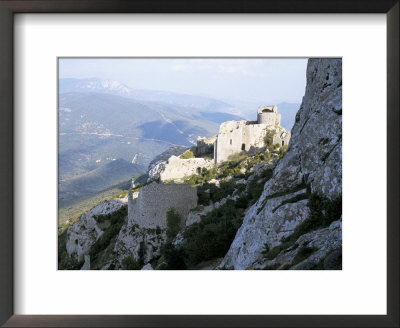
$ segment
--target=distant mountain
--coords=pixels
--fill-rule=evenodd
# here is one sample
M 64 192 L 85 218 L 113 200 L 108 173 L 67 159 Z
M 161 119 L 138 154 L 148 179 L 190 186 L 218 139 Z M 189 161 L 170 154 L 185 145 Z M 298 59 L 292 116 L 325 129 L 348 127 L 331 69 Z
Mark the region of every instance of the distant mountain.
M 123 182 L 130 180 L 132 176 L 137 175 L 145 170 L 144 166 L 133 164 L 122 159 L 117 159 L 89 172 L 75 177 L 67 181 L 59 183 L 59 206 L 62 207 L 69 205 L 73 202 L 82 200 L 94 194 L 99 193 L 108 189 L 112 186 L 117 185 Z
M 244 119 L 244 117 L 227 113 L 221 112 L 200 112 L 200 113 L 199 117 L 203 119 L 204 119 L 220 124 L 224 122 L 234 120 L 234 121 L 238 121 Z
M 77 79 L 67 78 L 59 80 L 59 94 L 72 92 L 87 93 L 105 93 L 134 99 L 138 101 L 153 102 L 160 102 L 165 104 L 174 105 L 190 108 L 201 109 L 207 111 L 211 111 L 222 110 L 227 111 L 233 106 L 225 102 L 208 97 L 201 96 L 175 93 L 171 92 L 155 90 L 145 90 L 133 89 L 128 86 L 117 81 L 97 79 L 98 78 L 86 79 Z
M 85 135 L 91 134 L 105 137 L 110 136 L 125 136 L 149 138 L 155 138 L 168 143 L 186 145 L 190 144 L 196 134 L 208 134 L 214 131 L 217 126 L 212 120 L 194 115 L 192 112 L 186 112 L 180 108 L 151 102 L 139 102 L 135 100 L 109 94 L 93 93 L 69 93 L 59 95 L 59 123 L 60 133 L 70 133 Z
M 59 94 L 65 93 L 76 92 L 86 92 L 107 93 L 122 96 L 130 96 L 132 90 L 127 86 L 117 81 L 96 79 L 97 78 L 87 79 L 82 79 L 66 78 L 64 79 L 59 79 L 59 84 L 58 86 L 59 90 Z

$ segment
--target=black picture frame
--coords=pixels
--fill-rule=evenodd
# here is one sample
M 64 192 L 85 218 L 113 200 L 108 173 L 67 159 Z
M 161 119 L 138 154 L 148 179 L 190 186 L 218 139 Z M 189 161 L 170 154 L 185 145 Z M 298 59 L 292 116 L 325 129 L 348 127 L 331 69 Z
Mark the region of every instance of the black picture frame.
M 399 327 L 399 151 L 399 7 L 399 0 L 274 0 L 270 1 L 250 0 L 205 0 L 199 1 L 177 0 L 27 0 L 0 0 L 0 106 L 1 110 L 0 127 L 0 148 L 2 152 L 0 159 L 0 290 L 0 323 L 6 327 L 241 327 Z M 384 13 L 387 17 L 387 248 L 387 315 L 294 315 L 286 316 L 278 315 L 226 316 L 222 315 L 204 316 L 154 315 L 148 316 L 126 315 L 108 316 L 93 315 L 14 315 L 13 281 L 13 209 L 16 205 L 13 184 L 14 168 L 13 155 L 13 30 L 13 17 L 15 13 Z

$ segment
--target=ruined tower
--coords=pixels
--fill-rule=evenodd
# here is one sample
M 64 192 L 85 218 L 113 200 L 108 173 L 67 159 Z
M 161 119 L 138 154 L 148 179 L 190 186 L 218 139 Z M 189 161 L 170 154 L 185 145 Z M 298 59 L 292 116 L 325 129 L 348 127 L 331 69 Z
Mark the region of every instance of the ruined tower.
M 258 108 L 257 113 L 257 120 L 258 124 L 264 124 L 272 126 L 279 126 L 280 124 L 281 116 L 282 115 L 278 114 L 277 107 L 278 106 L 272 105 L 268 106 L 262 106 Z

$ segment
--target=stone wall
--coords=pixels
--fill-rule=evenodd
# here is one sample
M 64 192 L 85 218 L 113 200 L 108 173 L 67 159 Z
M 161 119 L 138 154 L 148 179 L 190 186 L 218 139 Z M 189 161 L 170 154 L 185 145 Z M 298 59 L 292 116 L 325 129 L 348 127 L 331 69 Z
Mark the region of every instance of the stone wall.
M 246 121 L 247 120 L 238 121 L 229 121 L 221 124 L 214 148 L 214 161 L 217 163 L 228 160 L 231 155 L 244 151 L 256 151 L 261 150 L 264 146 L 264 138 L 266 134 L 266 128 L 271 128 L 275 130 L 273 142 L 280 145 L 288 145 L 290 138 L 290 133 L 280 126 L 280 120 L 281 116 L 277 112 L 277 106 L 263 106 L 258 109 L 258 122 Z
M 184 220 L 191 209 L 197 207 L 197 193 L 196 189 L 186 184 L 175 184 L 171 183 L 167 184 L 161 184 L 154 182 L 149 185 L 145 186 L 140 189 L 138 198 L 135 201 L 129 194 L 128 201 L 128 220 L 142 228 L 155 228 L 158 226 L 161 228 L 166 228 L 166 212 L 172 207 L 180 214 L 183 220 Z
M 210 168 L 214 167 L 214 160 L 209 160 L 202 158 L 198 158 L 182 159 L 176 156 L 171 156 L 168 160 L 168 162 L 164 165 L 164 169 L 160 173 L 160 180 L 165 181 L 173 179 L 179 179 L 195 174 L 199 173 L 202 168 L 206 168 L 210 169 Z
M 197 145 L 195 148 L 195 155 L 197 156 L 201 156 L 209 154 L 212 155 L 214 150 L 214 144 L 217 137 L 215 136 L 209 138 L 199 137 L 198 137 L 197 141 Z
M 272 126 L 278 126 L 280 125 L 281 115 L 273 112 L 267 112 L 265 113 L 258 113 L 257 118 L 258 123 L 260 124 L 264 124 Z
M 230 156 L 241 151 L 242 144 L 243 128 L 246 124 L 245 120 L 240 121 L 229 121 L 225 122 L 220 125 L 217 143 L 216 155 L 214 159 L 216 163 L 227 160 Z
M 216 143 L 214 159 L 216 163 L 228 160 L 231 155 L 243 151 L 254 151 L 261 150 L 264 146 L 264 138 L 266 134 L 266 128 L 271 126 L 267 124 L 250 124 L 246 121 L 241 121 L 237 122 L 231 121 L 230 122 L 226 122 L 221 125 Z M 290 138 L 290 133 L 281 127 L 278 126 L 273 128 L 276 132 L 273 139 L 273 144 L 288 145 Z
M 273 138 L 273 144 L 278 144 L 282 146 L 287 145 L 289 144 L 291 133 L 290 131 L 287 131 L 282 128 L 278 128 L 277 130 L 276 128 L 276 133 Z

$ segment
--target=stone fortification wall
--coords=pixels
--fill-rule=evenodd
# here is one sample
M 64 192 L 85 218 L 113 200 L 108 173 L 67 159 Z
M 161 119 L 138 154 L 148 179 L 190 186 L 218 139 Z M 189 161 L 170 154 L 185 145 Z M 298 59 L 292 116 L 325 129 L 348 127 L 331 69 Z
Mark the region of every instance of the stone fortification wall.
M 214 145 L 215 141 L 217 138 L 217 136 L 212 136 L 214 137 L 206 138 L 202 137 L 198 137 L 197 141 L 197 145 L 195 148 L 195 155 L 198 156 L 202 156 L 208 154 L 212 155 L 214 151 Z
M 272 126 L 280 126 L 281 115 L 279 113 L 278 115 L 278 110 L 277 106 L 273 105 L 269 106 L 262 106 L 258 108 L 257 113 L 257 120 L 258 124 L 266 124 Z
M 280 128 L 276 129 L 276 133 L 273 138 L 273 144 L 278 144 L 281 146 L 288 145 L 291 137 L 291 132 L 279 127 Z
M 214 161 L 217 163 L 228 160 L 231 155 L 244 151 L 257 151 L 264 147 L 264 138 L 266 134 L 266 128 L 270 128 L 275 130 L 273 142 L 280 145 L 288 145 L 290 138 L 290 132 L 288 132 L 280 126 L 280 120 L 281 116 L 277 112 L 277 106 L 263 106 L 258 109 L 258 121 L 254 122 L 242 120 L 243 121 L 229 121 L 221 124 L 214 148 Z
M 183 221 L 191 209 L 197 207 L 197 193 L 196 189 L 186 184 L 161 184 L 154 182 L 149 185 L 145 186 L 140 189 L 138 199 L 133 199 L 130 194 L 128 198 L 128 221 L 132 224 L 137 224 L 141 228 L 150 228 L 154 229 L 158 226 L 161 228 L 167 228 L 166 219 L 166 212 L 172 207 L 180 214 Z
M 216 163 L 228 160 L 231 155 L 244 151 L 256 151 L 264 147 L 264 138 L 266 134 L 266 128 L 270 125 L 264 124 L 249 124 L 249 121 L 230 121 L 222 124 L 219 131 L 216 150 L 214 158 Z M 278 135 L 276 135 L 277 143 L 281 144 L 281 142 Z
M 241 151 L 242 143 L 243 132 L 243 128 L 246 124 L 247 121 L 244 120 L 240 121 L 228 121 L 221 124 L 220 126 L 216 144 L 216 149 L 214 159 L 216 163 L 227 160 L 230 156 Z
M 242 144 L 245 144 L 245 149 L 243 150 L 249 151 L 252 149 L 256 148 L 260 148 L 264 147 L 264 138 L 266 134 L 266 127 L 269 125 L 263 124 L 251 124 L 249 125 L 245 125 L 243 128 Z
M 164 169 L 160 173 L 160 180 L 165 181 L 173 179 L 180 179 L 184 177 L 199 173 L 199 172 L 203 167 L 209 169 L 214 166 L 214 160 L 209 160 L 202 158 L 198 158 L 182 159 L 176 156 L 171 156 L 168 161 L 165 165 Z
M 264 113 L 258 113 L 257 118 L 258 123 L 260 124 L 264 124 L 272 126 L 279 126 L 280 124 L 281 119 L 281 115 L 277 113 L 271 112 L 266 112 Z

